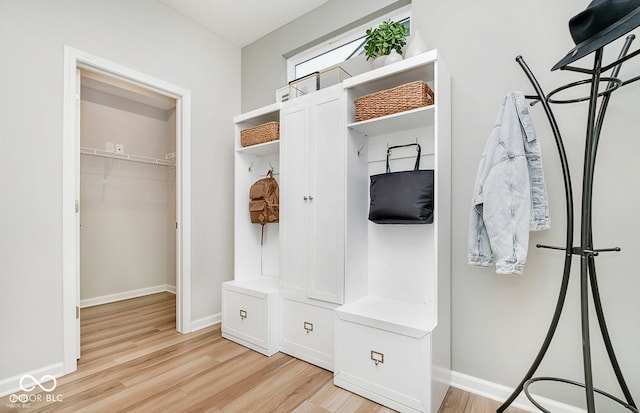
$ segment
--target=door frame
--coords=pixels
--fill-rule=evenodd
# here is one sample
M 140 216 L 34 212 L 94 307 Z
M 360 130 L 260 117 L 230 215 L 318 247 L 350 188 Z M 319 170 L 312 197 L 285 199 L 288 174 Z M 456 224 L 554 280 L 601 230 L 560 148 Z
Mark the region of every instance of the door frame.
M 80 151 L 79 109 L 80 83 L 77 79 L 78 70 L 83 69 L 99 73 L 128 82 L 176 100 L 176 220 L 177 224 L 176 243 L 176 331 L 187 334 L 192 331 L 191 318 L 191 91 L 85 52 L 66 46 L 64 53 L 63 131 L 62 152 L 62 264 L 63 283 L 62 287 L 63 325 L 64 375 L 77 370 L 77 359 L 80 353 L 78 324 L 76 312 L 79 305 L 79 247 L 80 243 L 78 227 L 80 169 L 79 165 Z

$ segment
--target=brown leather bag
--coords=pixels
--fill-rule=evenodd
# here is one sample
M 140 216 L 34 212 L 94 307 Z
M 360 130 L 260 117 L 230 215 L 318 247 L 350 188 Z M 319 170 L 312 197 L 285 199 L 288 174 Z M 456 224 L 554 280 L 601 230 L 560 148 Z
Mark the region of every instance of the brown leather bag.
M 271 169 L 265 178 L 258 180 L 250 187 L 250 198 L 249 207 L 251 222 L 253 223 L 262 224 L 279 222 L 279 187 L 275 178 L 273 178 L 273 173 Z

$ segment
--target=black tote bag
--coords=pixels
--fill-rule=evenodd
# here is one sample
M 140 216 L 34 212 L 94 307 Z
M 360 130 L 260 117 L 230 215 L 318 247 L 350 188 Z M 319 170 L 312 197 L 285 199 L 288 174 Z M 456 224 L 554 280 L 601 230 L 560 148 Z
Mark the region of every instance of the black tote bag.
M 370 176 L 370 197 L 369 220 L 378 224 L 433 224 L 434 188 L 434 170 L 419 170 L 421 151 L 420 145 L 416 143 L 411 144 L 394 146 L 387 148 L 386 167 L 386 173 Z M 417 157 L 414 169 L 409 171 L 390 172 L 389 157 L 392 149 L 409 146 L 417 146 Z

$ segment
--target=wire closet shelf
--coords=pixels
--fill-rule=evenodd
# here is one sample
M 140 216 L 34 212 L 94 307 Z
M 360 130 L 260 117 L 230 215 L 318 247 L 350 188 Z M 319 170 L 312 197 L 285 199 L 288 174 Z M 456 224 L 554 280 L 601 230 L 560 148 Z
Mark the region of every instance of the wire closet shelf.
M 154 158 L 140 155 L 130 154 L 124 154 L 109 152 L 93 148 L 81 147 L 80 152 L 81 154 L 101 157 L 142 163 L 166 166 L 176 166 L 175 157 L 175 153 L 166 154 L 165 159 Z

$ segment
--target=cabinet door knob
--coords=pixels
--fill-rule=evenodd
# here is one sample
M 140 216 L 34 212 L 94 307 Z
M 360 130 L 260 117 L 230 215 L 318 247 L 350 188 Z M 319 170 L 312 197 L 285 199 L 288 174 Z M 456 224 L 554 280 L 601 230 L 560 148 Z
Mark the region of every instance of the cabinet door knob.
M 310 195 L 308 198 L 309 200 L 313 200 L 314 199 L 313 196 Z
M 247 312 L 244 310 L 240 310 L 240 316 L 242 320 L 246 319 L 247 317 Z
M 309 197 L 305 195 L 303 198 L 305 201 L 309 200 Z

